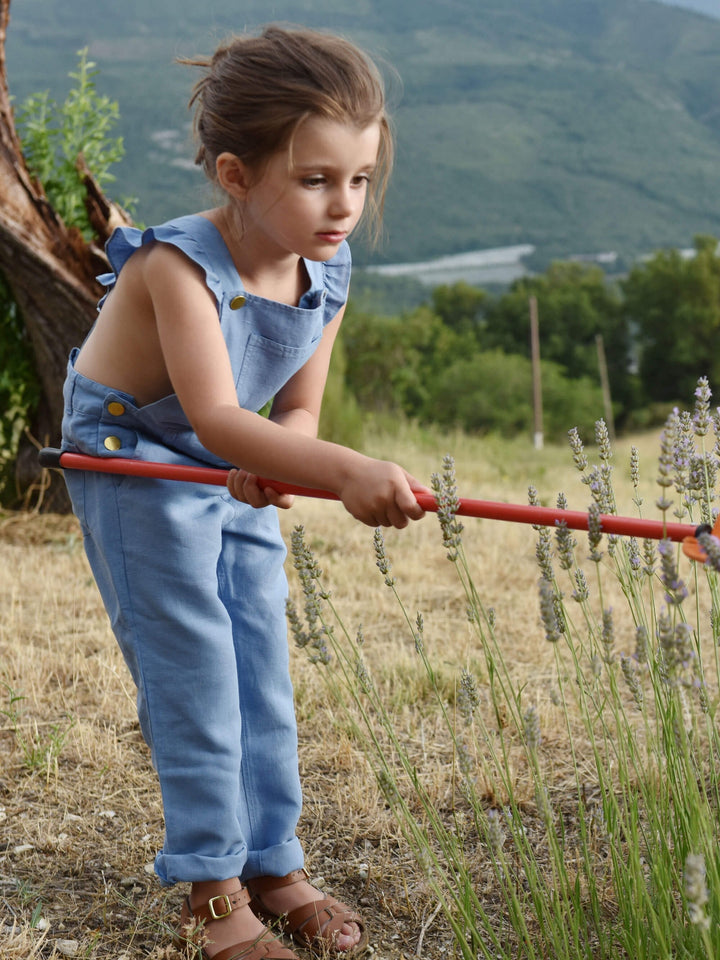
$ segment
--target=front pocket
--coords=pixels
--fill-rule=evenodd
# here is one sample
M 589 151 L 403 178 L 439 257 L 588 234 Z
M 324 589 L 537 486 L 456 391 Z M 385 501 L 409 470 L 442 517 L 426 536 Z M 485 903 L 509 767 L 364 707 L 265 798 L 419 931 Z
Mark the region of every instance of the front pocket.
M 253 332 L 249 335 L 239 368 L 236 373 L 235 383 L 239 403 L 243 408 L 259 411 L 301 368 L 313 353 L 320 341 L 320 335 L 303 346 L 291 346 L 261 336 Z

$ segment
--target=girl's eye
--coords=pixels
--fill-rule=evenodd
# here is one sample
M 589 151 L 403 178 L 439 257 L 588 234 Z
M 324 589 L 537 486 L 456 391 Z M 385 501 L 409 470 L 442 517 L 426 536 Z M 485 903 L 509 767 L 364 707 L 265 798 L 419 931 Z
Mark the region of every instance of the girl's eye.
M 323 186 L 326 181 L 325 177 L 321 176 L 312 176 L 303 178 L 303 185 L 310 188 Z
M 363 186 L 367 185 L 370 181 L 370 176 L 367 174 L 362 174 L 353 178 L 353 184 L 356 186 Z

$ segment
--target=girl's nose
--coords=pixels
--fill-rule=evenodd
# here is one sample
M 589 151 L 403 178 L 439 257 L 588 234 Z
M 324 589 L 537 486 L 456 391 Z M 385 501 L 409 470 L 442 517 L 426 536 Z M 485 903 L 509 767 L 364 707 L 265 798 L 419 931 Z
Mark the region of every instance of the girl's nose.
M 351 215 L 354 209 L 353 198 L 350 189 L 343 187 L 334 192 L 330 206 L 330 214 L 336 217 L 345 217 Z

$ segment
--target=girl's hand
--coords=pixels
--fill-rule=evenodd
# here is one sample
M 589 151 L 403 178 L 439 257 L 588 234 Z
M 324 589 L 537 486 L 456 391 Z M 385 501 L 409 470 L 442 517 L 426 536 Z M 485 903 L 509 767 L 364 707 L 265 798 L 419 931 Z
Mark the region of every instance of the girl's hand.
M 282 509 L 289 509 L 293 504 L 294 496 L 286 493 L 279 493 L 269 487 L 263 489 L 257 482 L 257 476 L 241 469 L 231 469 L 228 474 L 227 485 L 228 490 L 234 498 L 255 508 L 261 508 L 272 505 Z
M 340 497 L 347 510 L 357 519 L 371 526 L 392 526 L 398 528 L 405 528 L 411 520 L 419 520 L 426 514 L 416 500 L 414 492 L 431 493 L 430 489 L 422 484 L 398 465 L 390 462 L 368 459 L 361 469 L 353 473 L 340 492 Z

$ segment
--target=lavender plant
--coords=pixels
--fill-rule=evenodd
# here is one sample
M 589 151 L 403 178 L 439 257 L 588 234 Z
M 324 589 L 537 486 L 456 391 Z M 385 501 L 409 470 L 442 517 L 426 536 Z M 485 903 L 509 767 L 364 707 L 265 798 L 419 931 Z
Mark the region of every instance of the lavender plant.
M 516 686 L 493 609 L 483 604 L 464 552 L 453 461 L 446 457 L 442 473 L 432 478 L 444 548 L 455 569 L 481 659 L 480 666 L 460 665 L 453 699 L 438 681 L 423 617 L 406 612 L 379 529 L 373 540 L 377 568 L 400 606 L 418 661 L 427 677 L 452 759 L 453 816 L 442 816 L 413 760 L 410 747 L 363 659 L 367 638 L 344 627 L 299 529 L 293 539 L 293 552 L 306 599 L 306 627 L 292 603 L 288 614 L 297 643 L 307 646 L 350 723 L 431 891 L 440 903 L 460 957 L 613 960 L 627 956 L 654 960 L 720 957 L 720 780 L 717 717 L 720 671 L 718 658 L 720 541 L 709 532 L 698 534 L 709 562 L 690 566 L 690 583 L 681 576 L 681 548 L 671 543 L 605 537 L 600 515 L 616 512 L 610 442 L 601 420 L 595 438 L 599 463 L 593 466 L 576 430 L 570 432 L 571 457 L 590 496 L 587 547 L 560 525 L 552 536 L 546 528 L 537 527 L 538 637 L 549 643 L 555 674 L 547 689 Z M 711 410 L 709 385 L 702 379 L 692 413 L 671 412 L 660 439 L 657 508 L 662 514 L 713 524 L 717 466 L 720 455 L 720 413 Z M 566 738 L 569 776 L 558 777 L 546 753 L 543 726 L 549 716 Z M 632 449 L 629 467 L 635 509 L 642 515 L 639 454 Z

